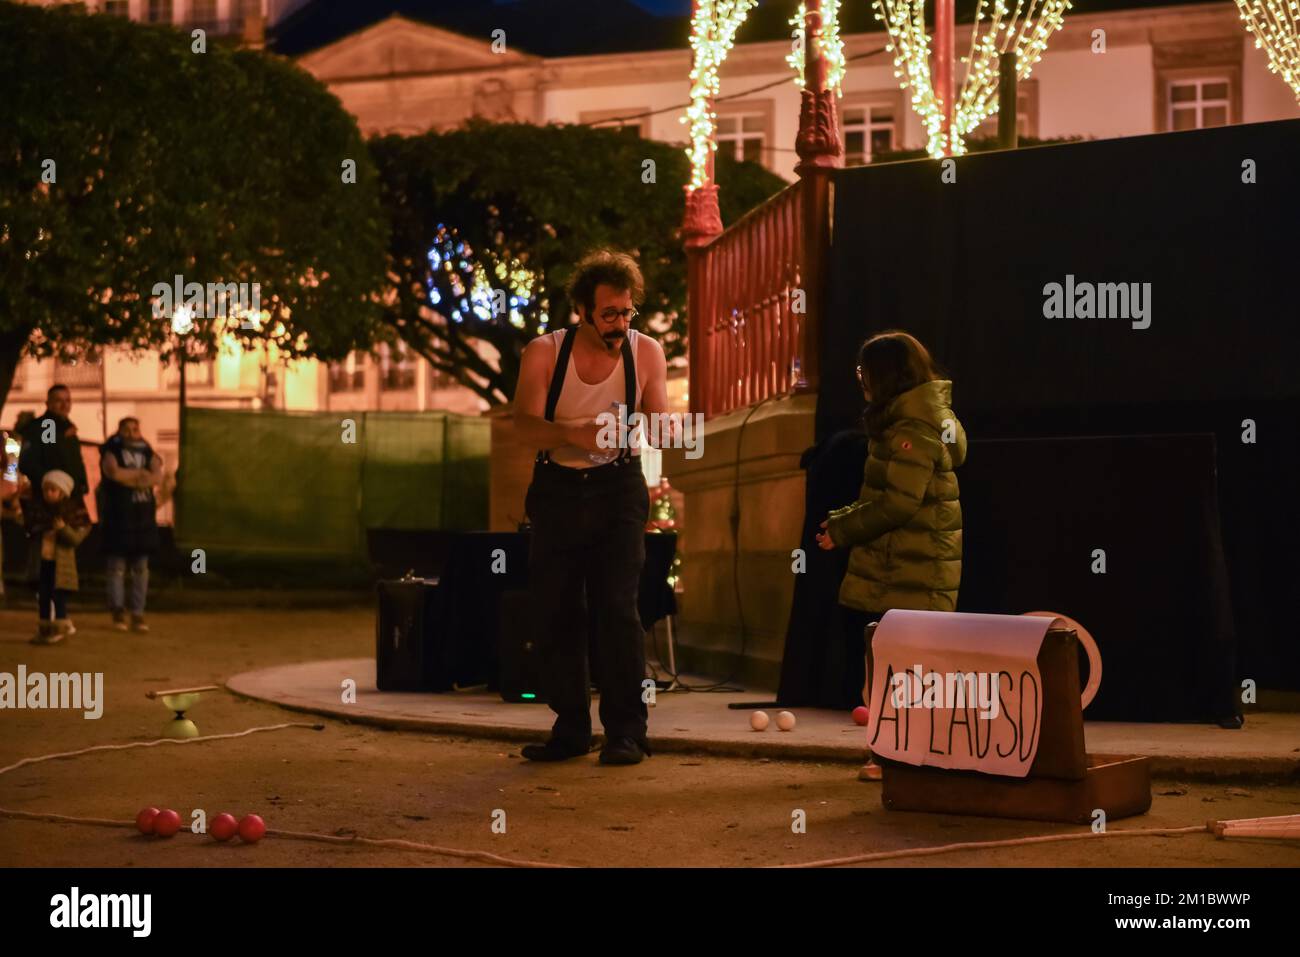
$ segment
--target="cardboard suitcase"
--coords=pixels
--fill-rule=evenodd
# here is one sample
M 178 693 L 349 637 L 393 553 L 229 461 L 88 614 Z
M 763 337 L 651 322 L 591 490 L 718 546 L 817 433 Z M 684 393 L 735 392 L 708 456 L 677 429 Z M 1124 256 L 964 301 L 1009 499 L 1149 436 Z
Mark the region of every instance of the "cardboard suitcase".
M 1036 661 L 1042 680 L 1042 709 L 1037 752 L 1025 778 L 1009 777 L 972 770 L 956 770 L 914 765 L 875 755 L 882 769 L 882 802 L 887 809 L 1092 824 L 1099 809 L 1110 821 L 1146 812 L 1151 805 L 1150 758 L 1133 755 L 1089 754 L 1085 750 L 1079 671 L 1079 644 L 1075 630 L 1057 627 L 1047 630 Z M 867 628 L 867 663 L 869 676 L 875 676 L 871 642 L 876 624 Z

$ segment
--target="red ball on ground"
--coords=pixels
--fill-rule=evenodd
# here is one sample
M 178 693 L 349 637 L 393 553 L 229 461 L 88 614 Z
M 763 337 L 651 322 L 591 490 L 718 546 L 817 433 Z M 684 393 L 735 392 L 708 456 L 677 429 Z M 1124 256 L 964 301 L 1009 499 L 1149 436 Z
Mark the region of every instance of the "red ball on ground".
M 214 817 L 209 827 L 209 831 L 216 840 L 223 842 L 230 840 L 239 830 L 239 825 L 235 817 L 228 813 L 222 813 Z
M 852 710 L 852 717 L 855 723 L 861 726 L 865 726 L 869 724 L 870 718 L 870 714 L 869 709 L 865 706 L 858 706 Z
M 266 825 L 262 818 L 255 814 L 248 814 L 238 822 L 238 832 L 241 840 L 247 843 L 256 843 L 266 834 Z
M 175 810 L 169 809 L 162 809 L 155 817 L 153 823 L 153 832 L 160 837 L 171 837 L 179 831 L 181 823 L 180 815 Z
M 148 807 L 141 810 L 136 817 L 136 825 L 141 834 L 149 835 L 154 833 L 155 820 L 160 812 L 158 808 L 154 807 Z

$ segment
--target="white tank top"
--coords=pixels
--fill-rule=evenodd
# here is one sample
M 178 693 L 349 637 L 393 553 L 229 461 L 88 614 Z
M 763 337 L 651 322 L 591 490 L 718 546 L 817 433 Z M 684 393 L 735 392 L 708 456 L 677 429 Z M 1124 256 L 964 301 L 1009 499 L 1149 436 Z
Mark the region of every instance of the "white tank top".
M 579 377 L 571 350 L 562 387 L 555 410 L 554 420 L 558 425 L 569 426 L 594 422 L 602 412 L 613 411 L 610 405 L 626 403 L 626 387 L 623 358 L 620 350 L 619 358 L 609 376 L 600 383 L 588 384 Z M 591 468 L 598 464 L 588 459 L 586 451 L 576 446 L 565 444 L 551 450 L 550 457 L 556 464 L 571 468 Z M 627 413 L 640 409 L 646 371 L 644 362 L 636 361 L 636 409 Z M 572 327 L 568 331 L 560 330 L 549 334 L 557 359 L 563 334 L 577 334 L 578 327 Z M 628 341 L 634 357 L 639 360 L 639 333 L 635 330 L 628 330 Z M 639 455 L 639 449 L 634 446 L 630 454 Z

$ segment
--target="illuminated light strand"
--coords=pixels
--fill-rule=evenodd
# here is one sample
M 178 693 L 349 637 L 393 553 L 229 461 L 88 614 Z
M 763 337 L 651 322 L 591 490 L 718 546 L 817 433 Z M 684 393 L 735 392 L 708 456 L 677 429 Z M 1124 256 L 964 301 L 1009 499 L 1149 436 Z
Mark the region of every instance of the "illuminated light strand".
M 1015 53 L 1017 80 L 1027 79 L 1045 51 L 1052 35 L 1062 28 L 1065 11 L 1071 8 L 1071 0 L 1041 0 L 1017 0 L 1013 11 L 1004 0 L 979 0 L 971 30 L 970 52 L 960 60 L 968 67 L 959 91 L 955 97 L 950 135 L 944 135 L 942 105 L 932 83 L 929 61 L 931 39 L 925 28 L 925 0 L 872 0 L 876 19 L 882 22 L 891 40 L 885 49 L 893 53 L 895 76 L 904 90 L 911 90 L 911 104 L 923 121 L 927 135 L 927 152 L 933 157 L 965 154 L 965 138 L 997 110 L 1000 54 L 1010 52 Z M 1237 0 L 1241 2 L 1276 3 L 1280 0 Z M 1285 0 L 1293 6 L 1297 0 Z
M 819 48 L 826 62 L 827 70 L 826 78 L 827 88 L 835 91 L 838 96 L 842 96 L 842 82 L 847 68 L 843 42 L 840 34 L 839 15 L 841 0 L 823 0 L 822 8 L 823 20 Z M 792 50 L 785 60 L 796 71 L 795 84 L 801 88 L 805 86 L 805 58 L 802 50 Z M 800 30 L 804 28 L 806 13 L 806 3 L 801 2 L 796 13 L 787 23 Z M 806 49 L 807 37 L 803 44 Z
M 736 31 L 758 0 L 698 0 L 692 20 L 690 43 L 693 53 L 693 61 L 690 76 L 690 104 L 681 120 L 688 126 L 691 144 L 686 151 L 691 164 L 690 190 L 697 190 L 708 183 L 707 165 L 709 156 L 716 147 L 713 137 L 717 117 L 710 105 L 719 92 L 718 69 L 733 46 Z
M 977 42 L 982 12 L 989 0 L 981 0 L 972 34 L 972 47 L 975 51 L 970 60 L 966 79 L 954 113 L 954 127 L 958 136 L 965 137 L 997 110 L 996 94 L 999 86 L 997 65 L 999 56 L 1007 52 L 1015 52 L 1017 80 L 1027 79 L 1044 52 L 1053 33 L 1062 28 L 1065 11 L 1071 8 L 1070 0 L 1046 0 L 1035 16 L 1036 0 L 1031 0 L 1028 11 L 1020 18 L 1023 3 L 1019 0 L 1007 23 L 999 23 L 1001 17 L 1009 13 L 1003 0 L 996 0 L 994 17 L 989 28 Z M 1003 35 L 1000 45 L 996 36 L 1000 31 Z M 1018 31 L 1015 24 L 1018 18 L 1020 22 Z
M 1254 39 L 1254 47 L 1266 51 L 1268 71 L 1278 74 L 1291 88 L 1300 103 L 1300 4 L 1295 0 L 1235 0 L 1241 20 Z
M 890 39 L 885 49 L 893 54 L 894 74 L 903 90 L 911 89 L 911 104 L 925 125 L 927 136 L 927 151 L 935 157 L 944 155 L 945 138 L 942 127 L 943 119 L 938 100 L 931 78 L 929 63 L 930 41 L 924 25 L 924 0 L 873 0 L 875 18 L 883 23 Z

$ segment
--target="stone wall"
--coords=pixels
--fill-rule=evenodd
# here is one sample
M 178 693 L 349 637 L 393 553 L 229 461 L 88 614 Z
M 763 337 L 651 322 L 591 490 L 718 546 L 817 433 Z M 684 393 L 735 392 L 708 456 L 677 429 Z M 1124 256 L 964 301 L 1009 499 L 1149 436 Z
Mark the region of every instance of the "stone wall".
M 700 457 L 691 461 L 681 450 L 665 451 L 663 471 L 685 500 L 680 532 L 683 583 L 677 618 L 677 661 L 680 670 L 724 677 L 731 674 L 752 688 L 775 688 L 778 682 L 785 635 L 793 595 L 792 550 L 798 547 L 803 520 L 805 477 L 798 464 L 802 452 L 813 443 L 815 395 L 776 398 L 708 421 Z M 744 654 L 740 656 L 743 614 Z

